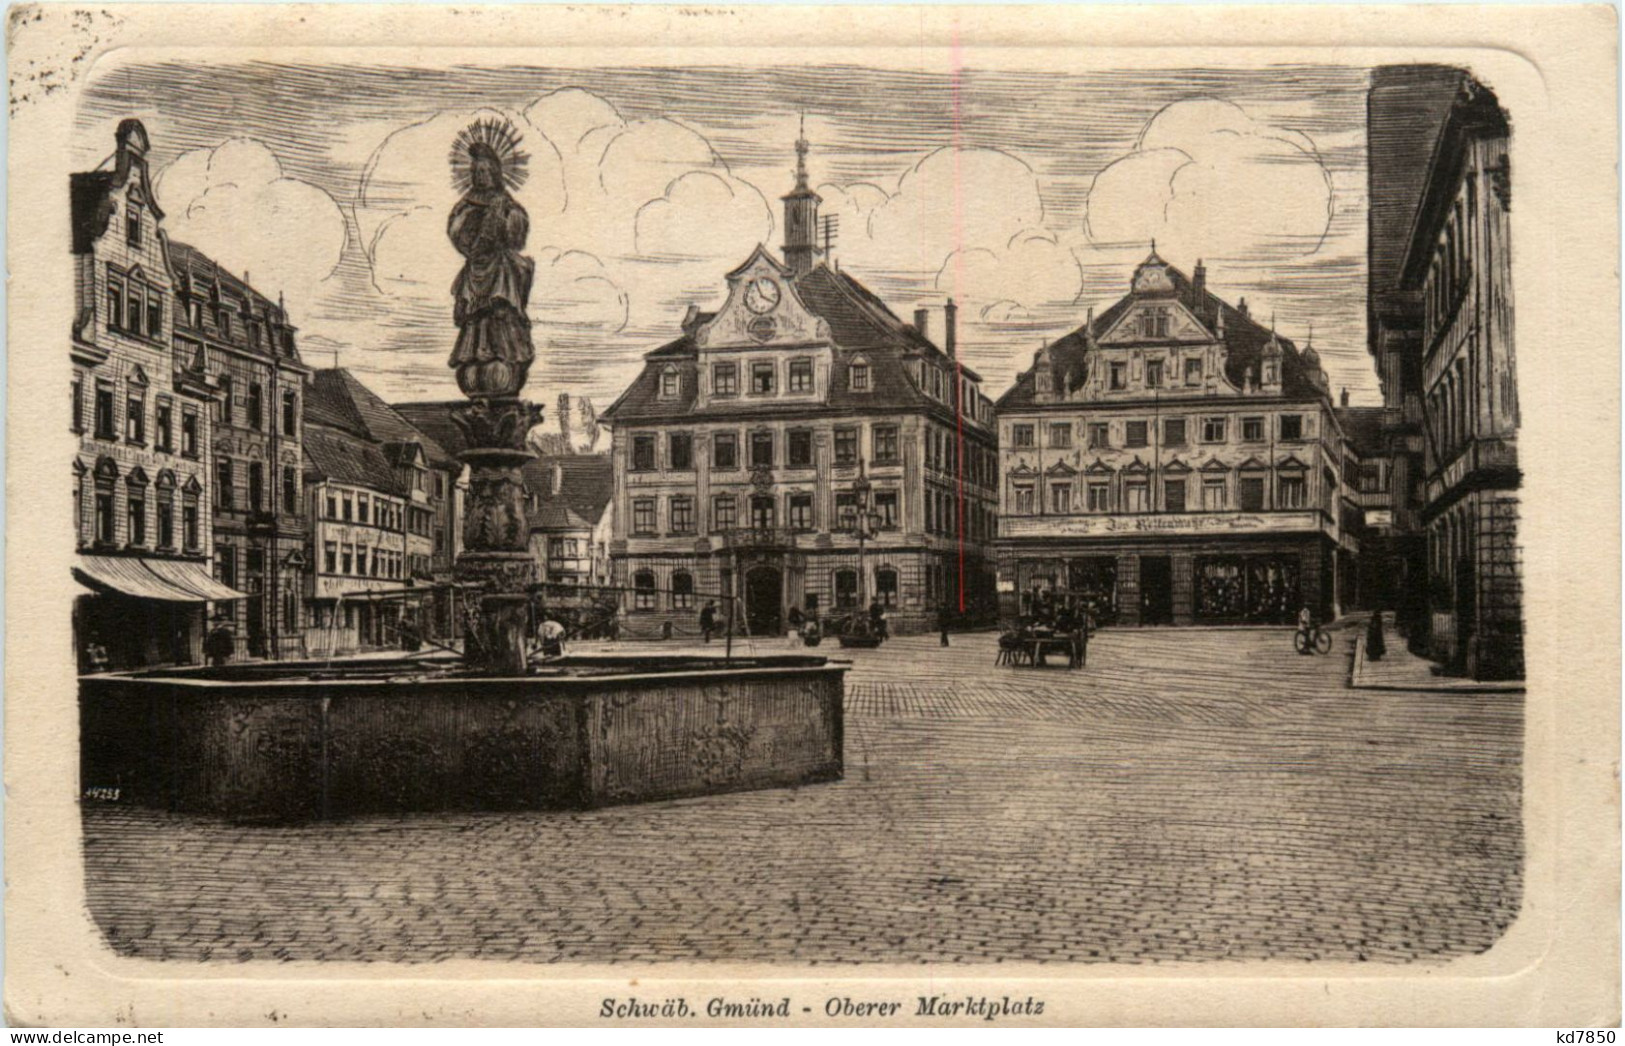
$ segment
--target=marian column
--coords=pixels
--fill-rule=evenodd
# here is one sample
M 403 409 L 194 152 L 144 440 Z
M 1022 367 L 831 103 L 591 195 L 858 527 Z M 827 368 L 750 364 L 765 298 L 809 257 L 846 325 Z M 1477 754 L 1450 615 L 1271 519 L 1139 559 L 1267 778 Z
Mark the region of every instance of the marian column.
M 518 675 L 526 669 L 529 592 L 538 575 L 530 549 L 521 467 L 534 456 L 526 447 L 527 432 L 540 420 L 540 409 L 520 398 L 534 354 L 527 309 L 534 273 L 534 262 L 520 254 L 528 235 L 528 214 L 510 193 L 523 182 L 526 157 L 518 148 L 520 137 L 506 120 L 480 120 L 458 135 L 450 156 L 454 182 L 463 195 L 450 214 L 447 236 L 466 261 L 452 288 L 458 336 L 449 364 L 470 404 L 453 412 L 468 447 L 459 457 L 472 470 L 462 552 L 457 558 L 455 575 L 464 592 L 470 620 L 465 639 L 465 660 L 478 674 Z

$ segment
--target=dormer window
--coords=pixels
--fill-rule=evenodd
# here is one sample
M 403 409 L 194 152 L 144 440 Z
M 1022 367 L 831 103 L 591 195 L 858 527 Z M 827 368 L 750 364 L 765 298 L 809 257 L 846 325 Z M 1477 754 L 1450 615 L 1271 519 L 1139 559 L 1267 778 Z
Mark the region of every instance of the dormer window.
M 1146 338 L 1167 338 L 1169 329 L 1169 308 L 1164 308 L 1146 309 L 1142 314 L 1143 334 Z
M 674 367 L 667 367 L 661 374 L 660 394 L 662 398 L 675 398 L 679 395 L 680 385 L 680 378 L 678 370 Z
M 849 386 L 851 391 L 866 392 L 871 389 L 870 366 L 864 358 L 860 357 L 853 360 L 849 367 Z
M 140 209 L 132 205 L 127 211 L 126 224 L 126 238 L 129 246 L 139 248 L 142 244 L 142 231 Z

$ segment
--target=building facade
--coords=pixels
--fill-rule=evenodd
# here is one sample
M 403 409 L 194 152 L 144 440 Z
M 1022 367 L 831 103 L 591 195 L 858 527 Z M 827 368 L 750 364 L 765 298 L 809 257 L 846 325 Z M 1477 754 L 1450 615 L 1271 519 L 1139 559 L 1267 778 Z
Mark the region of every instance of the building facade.
M 727 299 L 715 314 L 691 308 L 677 339 L 647 355 L 643 372 L 600 419 L 610 426 L 615 478 L 612 554 L 616 583 L 629 589 L 623 604 L 624 631 L 635 636 L 672 626 L 694 632 L 701 607 L 715 597 L 721 619 L 732 606 L 737 630 L 756 635 L 782 632 L 791 607 L 820 615 L 881 601 L 898 632 L 931 627 L 944 604 L 969 613 L 993 600 L 988 549 L 997 512 L 992 404 L 981 391 L 979 377 L 956 358 L 953 304 L 948 303 L 943 347 L 928 338 L 926 309 L 906 324 L 856 279 L 820 260 L 818 196 L 807 187 L 805 140 L 798 142 L 797 186 L 785 199 L 785 264 L 760 247 L 727 277 Z
M 403 623 L 410 622 L 412 633 L 432 640 L 449 638 L 455 621 L 449 584 L 436 583 L 435 574 L 437 527 L 444 501 L 456 498 L 456 486 L 441 484 L 438 496 L 434 460 L 453 461 L 443 448 L 409 423 L 341 367 L 313 372 L 305 407 L 307 508 L 310 529 L 306 646 L 314 656 L 401 645 Z M 440 534 L 442 555 L 451 538 Z
M 1516 445 L 1519 422 L 1509 241 L 1511 196 L 1507 117 L 1490 90 L 1463 75 L 1444 116 L 1422 187 L 1399 280 L 1401 288 L 1421 301 L 1420 373 L 1423 413 L 1425 491 L 1421 519 L 1427 535 L 1432 655 L 1479 678 L 1520 678 L 1523 673 L 1521 554 L 1517 538 L 1521 476 Z
M 311 370 L 299 358 L 294 331 L 283 308 L 191 246 L 171 241 L 167 249 L 176 280 L 173 313 L 175 354 L 202 368 L 216 390 L 211 427 L 213 570 L 217 581 L 247 593 L 247 599 L 217 607 L 215 617 L 231 626 L 239 657 L 302 657 L 302 618 L 305 530 L 302 492 L 302 401 Z
M 457 556 L 462 550 L 469 471 L 458 456 L 465 448 L 464 437 L 451 418 L 451 410 L 467 403 L 420 402 L 390 404 L 391 415 L 404 421 L 419 437 L 426 437 L 422 444 L 429 469 L 430 544 L 428 574 L 435 591 L 430 619 L 426 624 L 432 638 L 452 639 L 462 635 L 462 621 L 454 575 Z M 395 428 L 393 422 L 381 419 L 376 427 L 396 432 L 399 440 L 410 440 L 408 430 Z
M 572 589 L 595 589 L 611 585 L 610 544 L 613 539 L 613 463 L 607 454 L 567 454 L 543 457 L 524 467 L 531 550 L 541 568 L 538 575 L 552 600 Z
M 997 405 L 1000 446 L 999 590 L 1002 614 L 1024 615 L 1045 592 L 1093 604 L 1099 621 L 1132 625 L 1291 621 L 1305 604 L 1323 619 L 1337 615 L 1352 592 L 1361 513 L 1346 478 L 1351 460 L 1314 349 L 1302 349 L 1252 320 L 1244 301 L 1233 307 L 1207 291 L 1200 261 L 1190 278 L 1153 253 L 1134 272 L 1128 295 L 1071 334 L 1043 348 Z
M 207 566 L 212 547 L 208 467 L 214 390 L 196 357 L 176 352 L 172 317 L 176 286 L 161 226 L 163 215 L 151 191 L 147 132 L 137 120 L 120 123 L 110 166 L 70 177 L 76 310 L 70 345 L 73 368 L 70 428 L 80 443 L 73 465 L 73 522 L 78 553 L 73 572 L 87 591 L 75 604 L 76 641 L 81 671 L 201 662 L 207 603 L 228 609 L 241 593 L 212 581 Z

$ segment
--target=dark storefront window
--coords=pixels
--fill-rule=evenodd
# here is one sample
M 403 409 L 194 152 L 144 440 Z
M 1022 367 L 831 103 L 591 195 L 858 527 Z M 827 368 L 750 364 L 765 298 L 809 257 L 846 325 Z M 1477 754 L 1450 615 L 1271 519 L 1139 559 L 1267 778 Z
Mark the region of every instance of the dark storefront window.
M 1218 621 L 1243 621 L 1251 623 L 1286 624 L 1293 620 L 1299 601 L 1299 568 L 1297 556 L 1291 554 L 1272 556 L 1197 556 L 1194 566 L 1194 611 L 1197 620 Z
M 1077 559 L 1068 563 L 1068 591 L 1073 598 L 1087 606 L 1092 605 L 1097 625 L 1105 626 L 1116 623 L 1118 614 L 1116 588 L 1117 563 L 1115 557 L 1102 556 Z
M 855 570 L 847 569 L 836 570 L 834 577 L 835 589 L 835 605 L 839 608 L 848 608 L 855 607 L 857 603 L 857 574 Z

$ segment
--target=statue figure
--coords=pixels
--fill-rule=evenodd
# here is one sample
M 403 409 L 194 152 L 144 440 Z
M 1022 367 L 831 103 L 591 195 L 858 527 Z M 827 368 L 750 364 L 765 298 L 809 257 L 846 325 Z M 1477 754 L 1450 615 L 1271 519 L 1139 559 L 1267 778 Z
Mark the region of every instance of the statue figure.
M 459 387 L 470 398 L 504 398 L 516 396 L 525 383 L 534 353 L 527 308 L 534 275 L 534 262 L 521 254 L 528 235 L 528 214 L 511 194 L 523 181 L 527 156 L 517 149 L 521 137 L 506 120 L 480 120 L 459 134 L 451 155 L 454 184 L 464 192 L 448 219 L 448 237 L 466 260 L 452 287 L 459 335 L 448 365 L 456 370 Z

